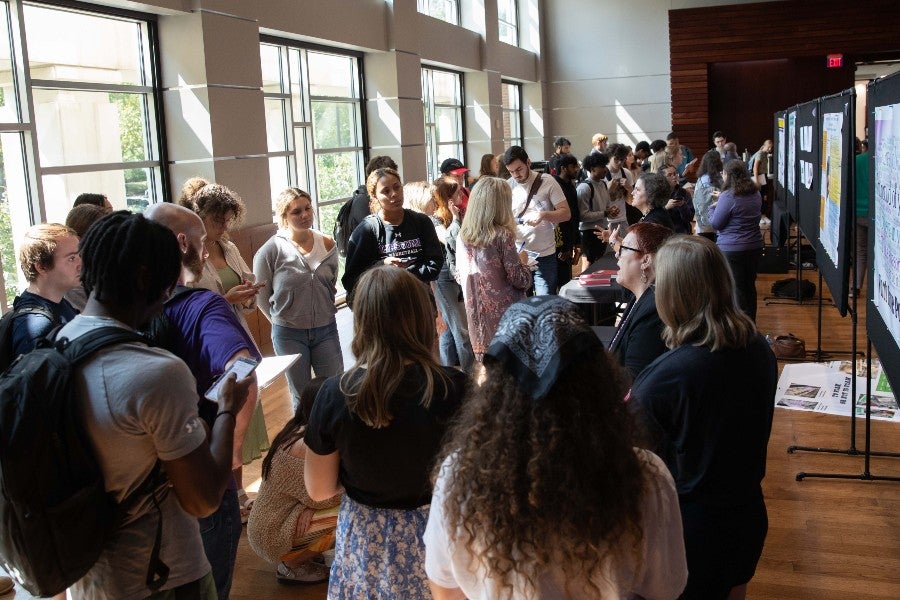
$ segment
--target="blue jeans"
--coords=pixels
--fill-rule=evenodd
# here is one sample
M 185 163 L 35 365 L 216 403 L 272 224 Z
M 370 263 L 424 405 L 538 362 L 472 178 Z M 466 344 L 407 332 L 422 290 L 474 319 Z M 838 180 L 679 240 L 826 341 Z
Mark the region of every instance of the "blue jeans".
M 543 257 L 536 258 L 537 268 L 533 274 L 533 281 L 534 295 L 557 295 L 557 262 L 556 253 Z
M 299 403 L 300 395 L 311 379 L 311 367 L 317 376 L 328 377 L 341 374 L 344 370 L 343 359 L 336 322 L 324 326 L 307 329 L 298 329 L 272 324 L 272 340 L 276 355 L 284 355 L 300 353 L 300 358 L 285 372 L 292 396 L 295 410 Z
M 210 517 L 198 518 L 203 546 L 207 558 L 211 566 L 218 598 L 224 600 L 229 597 L 242 527 L 236 489 L 226 489 L 220 506 Z
M 439 341 L 439 348 L 441 361 L 444 366 L 460 366 L 464 371 L 469 371 L 474 361 L 474 355 L 470 344 L 464 303 L 459 301 L 461 290 L 459 284 L 449 276 L 449 272 L 445 276 L 443 268 L 441 274 L 435 282 L 435 299 L 447 328 L 441 335 Z

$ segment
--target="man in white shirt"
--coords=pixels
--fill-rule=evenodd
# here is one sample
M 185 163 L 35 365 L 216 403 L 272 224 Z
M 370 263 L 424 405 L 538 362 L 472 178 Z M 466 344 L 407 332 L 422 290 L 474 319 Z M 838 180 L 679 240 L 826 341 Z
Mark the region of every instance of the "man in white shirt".
M 533 276 L 534 294 L 539 295 L 556 294 L 557 266 L 555 252 L 556 248 L 554 230 L 554 225 L 568 221 L 572 216 L 563 191 L 552 176 L 544 176 L 530 169 L 531 162 L 525 150 L 519 146 L 512 146 L 504 153 L 504 163 L 512 176 L 508 181 L 512 189 L 512 210 L 517 223 L 516 241 L 518 251 L 523 249 L 536 258 L 537 267 Z

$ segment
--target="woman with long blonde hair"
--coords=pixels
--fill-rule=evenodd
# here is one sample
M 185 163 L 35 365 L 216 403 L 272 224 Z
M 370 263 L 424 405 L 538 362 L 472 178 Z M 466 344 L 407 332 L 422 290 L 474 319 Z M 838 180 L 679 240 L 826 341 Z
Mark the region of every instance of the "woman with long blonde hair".
M 502 315 L 511 304 L 525 297 L 525 291 L 532 283 L 527 254 L 515 247 L 516 228 L 512 212 L 511 188 L 508 183 L 496 177 L 482 177 L 475 185 L 470 196 L 467 213 L 456 242 L 456 278 L 463 290 L 470 342 L 476 358 L 480 360 L 492 338 Z
M 677 235 L 666 241 L 656 253 L 656 304 L 664 327 L 663 338 L 670 349 L 643 370 L 632 386 L 629 403 L 642 420 L 649 435 L 648 447 L 662 458 L 673 475 L 678 490 L 689 575 L 684 600 L 742 599 L 762 552 L 768 521 L 761 483 L 765 473 L 767 448 L 773 415 L 773 404 L 778 376 L 776 358 L 750 318 L 736 305 L 734 277 L 724 254 L 705 237 Z
M 354 302 L 354 335 L 351 348 L 357 362 L 341 376 L 329 378 L 316 398 L 305 440 L 308 449 L 304 477 L 311 500 L 322 501 L 336 494 L 342 485 L 345 491 L 337 523 L 335 559 L 329 581 L 328 598 L 430 598 L 424 570 L 424 548 L 422 540 L 432 490 L 429 476 L 447 426 L 461 405 L 466 378 L 461 371 L 439 365 L 432 351 L 436 334 L 427 287 L 407 271 L 389 265 L 372 267 L 360 277 Z

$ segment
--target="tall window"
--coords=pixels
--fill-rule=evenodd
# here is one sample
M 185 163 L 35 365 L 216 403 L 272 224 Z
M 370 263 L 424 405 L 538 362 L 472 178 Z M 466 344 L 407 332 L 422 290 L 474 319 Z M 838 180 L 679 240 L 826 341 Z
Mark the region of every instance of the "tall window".
M 508 148 L 513 145 L 523 146 L 522 127 L 523 120 L 521 105 L 521 84 L 503 80 L 501 84 L 502 112 L 503 122 L 503 135 L 504 147 Z
M 7 301 L 22 287 L 16 263 L 18 245 L 29 225 L 39 222 L 63 222 L 76 196 L 84 192 L 104 193 L 116 209 L 142 210 L 150 203 L 162 200 L 164 192 L 161 152 L 163 145 L 157 123 L 158 88 L 154 54 L 155 23 L 136 14 L 123 12 L 100 13 L 18 0 L 0 1 L 0 217 L 0 257 Z
M 309 191 L 315 202 L 319 228 L 327 233 L 331 231 L 340 206 L 362 182 L 364 171 L 364 132 L 360 60 L 358 56 L 323 50 L 290 46 L 276 41 L 261 43 L 261 59 L 271 185 L 273 196 L 290 185 Z
M 519 44 L 518 27 L 518 0 L 498 0 L 499 40 L 508 44 L 516 46 Z
M 421 13 L 450 23 L 456 25 L 460 25 L 459 4 L 459 0 L 417 0 L 417 10 Z
M 465 163 L 464 148 L 465 142 L 464 138 L 462 76 L 458 73 L 430 68 L 422 68 L 423 101 L 425 112 L 425 134 L 427 170 L 429 178 L 433 180 L 439 175 L 440 164 L 447 158 L 457 158 Z

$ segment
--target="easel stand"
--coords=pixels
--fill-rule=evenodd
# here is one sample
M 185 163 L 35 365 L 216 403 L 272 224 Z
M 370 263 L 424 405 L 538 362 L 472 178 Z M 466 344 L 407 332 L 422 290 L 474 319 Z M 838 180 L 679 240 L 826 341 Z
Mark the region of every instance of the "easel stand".
M 890 452 L 876 452 L 871 450 L 871 381 L 872 353 L 871 340 L 867 338 L 866 362 L 867 368 L 867 374 L 865 413 L 865 436 L 864 449 L 861 453 L 856 447 L 856 419 L 855 410 L 856 388 L 856 359 L 852 361 L 853 365 L 852 369 L 850 417 L 851 421 L 850 434 L 850 447 L 846 449 L 837 449 L 797 446 L 789 446 L 787 450 L 789 454 L 798 451 L 838 454 L 845 454 L 851 456 L 864 456 L 863 472 L 858 474 L 832 473 L 817 473 L 797 472 L 796 481 L 802 481 L 807 478 L 844 479 L 870 481 L 900 481 L 900 477 L 872 475 L 870 468 L 870 460 L 872 456 L 887 457 L 900 457 L 900 453 Z M 853 349 L 855 357 L 857 341 L 854 327 L 853 338 Z

